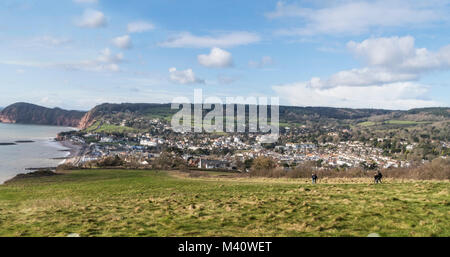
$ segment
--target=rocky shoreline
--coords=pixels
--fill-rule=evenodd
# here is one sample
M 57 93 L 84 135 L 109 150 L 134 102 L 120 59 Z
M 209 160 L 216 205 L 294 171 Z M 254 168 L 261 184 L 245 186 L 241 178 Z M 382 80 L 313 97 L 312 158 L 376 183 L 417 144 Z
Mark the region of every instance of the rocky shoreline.
M 15 143 L 33 143 L 36 141 L 30 140 L 19 140 L 15 141 Z
M 12 143 L 8 142 L 4 143 L 0 142 L 0 146 L 5 146 L 16 145 L 16 143 Z
M 16 140 L 18 141 L 10 142 L 0 142 L 0 146 L 5 146 L 16 145 L 22 143 L 33 143 L 36 141 L 28 140 Z
M 10 179 L 5 181 L 4 184 L 7 184 L 16 181 L 28 178 L 46 177 L 50 176 L 59 175 L 53 171 L 46 169 L 44 170 L 37 170 L 32 172 L 24 173 L 17 174 L 17 175 Z

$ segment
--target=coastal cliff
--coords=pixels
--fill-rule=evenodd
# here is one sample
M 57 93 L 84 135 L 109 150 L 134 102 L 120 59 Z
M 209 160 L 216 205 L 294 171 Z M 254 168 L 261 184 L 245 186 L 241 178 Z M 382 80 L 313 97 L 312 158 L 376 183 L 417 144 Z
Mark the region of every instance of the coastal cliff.
M 71 111 L 65 110 L 58 108 L 53 108 L 53 109 L 27 103 L 15 103 L 3 109 L 0 113 L 0 122 L 7 123 L 27 124 L 48 125 L 78 127 L 82 118 L 85 114 L 85 112 L 79 111 Z
M 83 129 L 85 129 L 92 125 L 95 121 L 95 117 L 96 115 L 94 110 L 95 108 L 92 110 L 91 110 L 84 115 L 80 121 L 78 125 L 78 128 Z

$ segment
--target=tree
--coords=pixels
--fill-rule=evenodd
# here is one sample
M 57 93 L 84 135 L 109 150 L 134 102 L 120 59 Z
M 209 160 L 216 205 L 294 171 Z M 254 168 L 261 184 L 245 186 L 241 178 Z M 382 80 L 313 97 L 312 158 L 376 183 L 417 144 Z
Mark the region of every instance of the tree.
M 252 167 L 254 159 L 250 158 L 252 159 L 247 159 L 244 161 L 245 167 L 246 169 L 250 169 Z
M 256 171 L 261 170 L 271 170 L 275 168 L 276 167 L 276 163 L 274 159 L 267 157 L 258 157 L 254 159 L 251 169 Z

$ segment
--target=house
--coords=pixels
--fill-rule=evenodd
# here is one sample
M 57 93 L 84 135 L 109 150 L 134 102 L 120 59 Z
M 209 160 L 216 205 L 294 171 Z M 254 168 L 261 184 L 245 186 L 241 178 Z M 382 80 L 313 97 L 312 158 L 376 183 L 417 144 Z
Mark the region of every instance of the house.
M 158 145 L 157 142 L 153 141 L 152 140 L 143 138 L 143 139 L 140 140 L 140 145 L 152 147 L 154 147 Z
M 230 162 L 221 160 L 214 160 L 204 159 L 200 159 L 198 163 L 198 168 L 211 169 L 230 169 L 231 165 L 230 166 Z
M 316 145 L 314 144 L 300 144 L 299 148 L 302 149 L 315 149 L 316 147 Z
M 298 149 L 296 148 L 298 148 L 298 144 L 292 143 L 287 143 L 285 144 L 286 148 Z
M 114 142 L 114 139 L 111 137 L 102 137 L 100 141 L 102 143 L 110 143 Z
M 278 138 L 278 134 L 264 134 L 266 135 L 261 135 L 256 137 L 257 142 L 261 144 L 264 143 L 272 143 L 277 142 Z

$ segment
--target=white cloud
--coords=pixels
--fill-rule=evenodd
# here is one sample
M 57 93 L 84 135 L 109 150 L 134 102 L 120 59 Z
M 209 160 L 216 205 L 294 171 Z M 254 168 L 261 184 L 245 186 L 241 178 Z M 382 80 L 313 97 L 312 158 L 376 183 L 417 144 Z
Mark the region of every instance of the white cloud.
M 107 23 L 105 15 L 101 12 L 96 10 L 88 9 L 84 11 L 83 15 L 76 20 L 76 25 L 80 27 L 92 28 L 105 27 Z
M 203 55 L 198 55 L 197 59 L 200 64 L 206 67 L 214 67 L 218 68 L 229 67 L 233 65 L 233 62 L 231 53 L 216 47 L 213 47 L 210 52 L 209 55 L 201 54 Z
M 113 54 L 108 47 L 99 52 L 101 53 L 94 60 L 89 60 L 73 63 L 66 64 L 66 69 L 82 70 L 89 71 L 95 71 L 100 72 L 104 71 L 111 72 L 116 72 L 120 71 L 119 63 L 123 62 L 124 56 L 122 53 Z
M 258 61 L 252 61 L 254 60 L 249 61 L 249 66 L 253 68 L 265 68 L 263 67 L 269 66 L 274 64 L 274 61 L 272 57 L 268 56 L 264 56 Z
M 314 77 L 307 81 L 303 82 L 308 88 L 321 89 L 326 89 L 338 87 L 358 87 L 381 86 L 381 85 L 407 81 L 414 81 L 419 79 L 419 74 L 405 72 L 405 73 L 391 71 L 384 69 L 370 68 L 366 67 L 362 68 L 340 71 L 332 75 L 328 78 L 324 79 L 318 77 Z
M 428 92 L 428 89 L 422 85 L 410 82 L 401 82 L 399 83 L 385 84 L 381 86 L 355 87 L 342 86 L 338 87 L 324 89 L 311 87 L 308 83 L 296 83 L 274 86 L 273 89 L 282 99 L 293 105 L 302 106 L 324 106 L 337 107 L 360 108 L 404 109 L 408 109 L 421 107 L 442 106 L 442 104 L 424 97 Z
M 386 27 L 401 27 L 430 24 L 447 19 L 445 14 L 436 3 L 414 2 L 403 0 L 379 0 L 377 1 L 345 1 L 325 7 L 316 9 L 310 8 L 306 8 L 293 4 L 286 4 L 280 0 L 277 4 L 275 11 L 267 13 L 265 16 L 271 19 L 280 18 L 296 18 L 306 25 L 301 27 L 279 30 L 279 34 L 292 35 L 336 34 L 358 34 L 368 32 L 371 28 Z
M 98 0 L 73 0 L 73 2 L 80 4 L 94 4 L 98 3 Z
M 108 63 L 119 63 L 123 61 L 124 57 L 123 53 L 121 53 L 113 54 L 109 48 L 106 48 L 101 51 L 100 50 L 100 54 L 97 58 L 97 59 L 99 62 Z
M 1 61 L 0 64 L 13 65 L 22 67 L 43 68 L 56 68 L 68 70 L 76 70 L 89 71 L 104 72 L 102 71 L 111 72 L 117 72 L 121 70 L 119 64 L 124 61 L 124 57 L 122 53 L 113 54 L 108 47 L 101 51 L 97 57 L 89 60 L 76 61 L 70 62 L 47 62 L 25 61 Z
M 278 1 L 276 5 L 276 7 L 275 11 L 266 13 L 265 16 L 268 18 L 273 19 L 277 18 L 296 17 L 302 17 L 306 16 L 308 11 L 310 11 L 310 9 L 300 7 L 294 4 L 290 5 L 286 5 L 283 1 Z
M 232 32 L 227 34 L 223 34 L 212 36 L 199 36 L 193 35 L 188 32 L 183 32 L 171 38 L 166 41 L 158 44 L 163 47 L 178 48 L 184 47 L 191 48 L 209 48 L 216 47 L 227 48 L 242 45 L 247 45 L 253 43 L 259 42 L 260 38 L 258 34 L 247 32 Z
M 359 43 L 351 41 L 347 45 L 350 51 L 358 58 L 363 60 L 365 67 L 348 70 L 340 71 L 325 79 L 314 77 L 307 81 L 275 86 L 273 88 L 279 95 L 291 104 L 300 105 L 360 107 L 400 109 L 441 105 L 443 104 L 425 98 L 430 87 L 417 83 L 423 73 L 435 70 L 450 70 L 450 45 L 446 46 L 435 52 L 422 48 L 414 48 L 414 38 L 407 36 L 406 37 L 370 38 Z
M 124 49 L 128 49 L 132 47 L 132 44 L 131 39 L 129 35 L 125 35 L 123 36 L 117 37 L 112 40 L 113 44 L 118 47 Z
M 101 72 L 105 71 L 110 72 L 116 72 L 120 71 L 119 63 L 123 62 L 124 56 L 122 53 L 113 54 L 109 48 L 104 48 L 106 49 L 101 50 L 99 55 L 95 59 L 91 60 L 87 60 L 78 62 L 62 64 L 58 64 L 58 65 L 70 70 L 77 70 L 92 71 Z
M 60 38 L 49 36 L 43 36 L 41 37 L 37 37 L 30 40 L 27 44 L 28 46 L 47 47 L 53 47 L 66 45 L 72 42 L 72 40 L 67 38 Z
M 414 43 L 414 38 L 410 36 L 403 37 L 377 38 L 366 39 L 360 43 L 350 41 L 346 46 L 358 57 L 362 57 L 368 65 L 387 65 L 389 66 L 403 62 L 406 59 L 411 57 L 415 54 Z
M 405 37 L 373 38 L 365 40 L 360 43 L 350 41 L 347 45 L 349 49 L 357 58 L 362 59 L 366 67 L 337 72 L 326 79 L 317 78 L 313 78 L 305 83 L 311 87 L 316 88 L 331 88 L 340 86 L 353 87 L 379 85 L 390 83 L 419 80 L 420 75 L 428 71 L 450 69 L 450 45 L 446 46 L 435 52 L 431 52 L 424 48 L 415 48 L 413 37 L 407 36 Z
M 136 21 L 138 22 L 133 22 L 129 23 L 127 27 L 128 33 L 137 33 L 144 32 L 150 30 L 152 30 L 156 27 L 151 23 L 143 21 Z
M 436 52 L 432 52 L 424 48 L 415 48 L 414 42 L 414 38 L 410 36 L 404 37 L 374 38 L 365 40 L 360 43 L 351 41 L 346 45 L 356 57 L 362 59 L 368 66 L 383 67 L 390 70 L 403 71 L 418 73 L 436 69 L 446 69 L 450 68 L 450 45 L 445 46 Z
M 396 82 L 416 80 L 420 77 L 416 74 L 410 73 L 402 73 L 392 72 L 387 70 L 381 69 L 362 68 L 360 69 L 354 69 L 341 71 L 334 74 L 326 81 L 321 85 L 326 88 L 332 87 L 343 86 L 364 86 L 377 85 Z
M 170 80 L 176 83 L 183 84 L 201 84 L 205 83 L 205 81 L 196 77 L 192 69 L 181 70 L 179 71 L 174 67 L 173 67 L 169 69 L 170 76 Z

